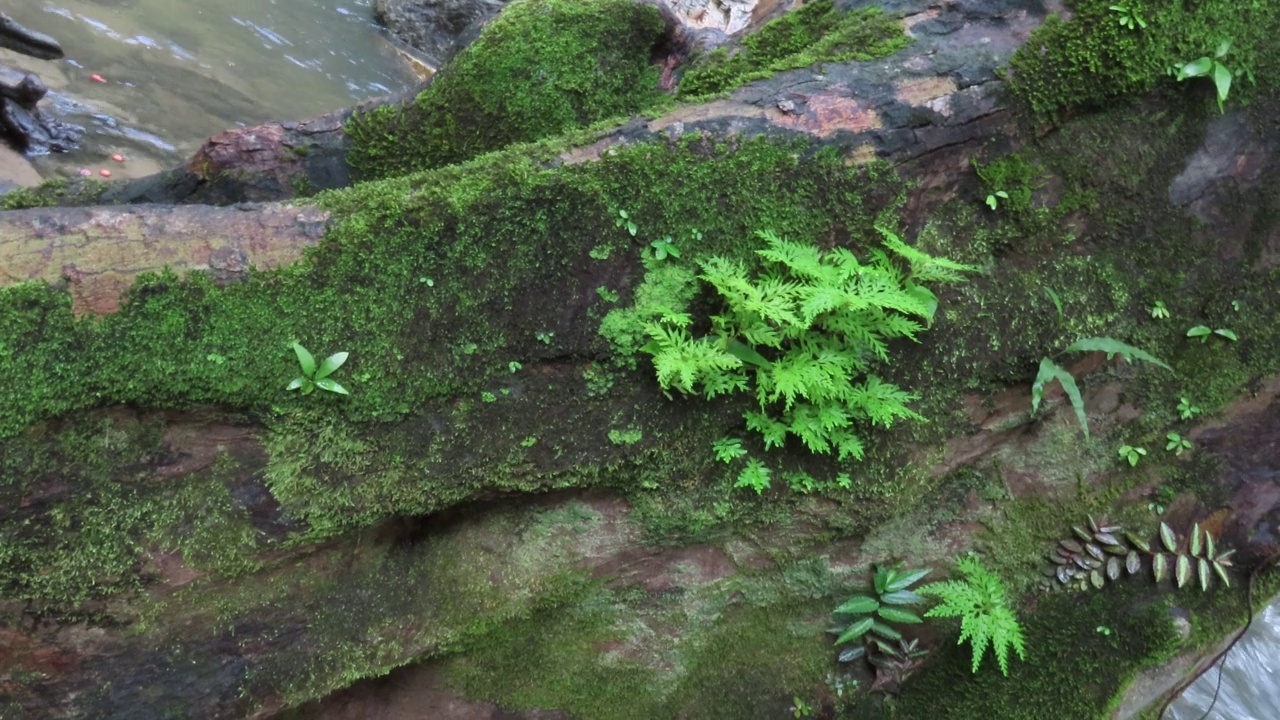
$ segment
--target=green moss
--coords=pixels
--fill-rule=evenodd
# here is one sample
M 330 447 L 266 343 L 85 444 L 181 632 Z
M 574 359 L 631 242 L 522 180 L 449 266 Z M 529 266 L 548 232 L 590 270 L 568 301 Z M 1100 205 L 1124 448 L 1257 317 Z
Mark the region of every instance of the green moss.
M 35 187 L 15 189 L 0 196 L 0 210 L 14 210 L 41 207 L 66 206 L 81 206 L 97 204 L 99 198 L 111 185 L 101 180 L 79 178 L 71 180 L 56 178 L 45 181 Z
M 257 568 L 254 556 L 269 544 L 251 524 L 246 510 L 231 498 L 227 484 L 237 465 L 226 455 L 207 471 L 162 483 L 148 483 L 138 480 L 166 455 L 159 424 L 85 416 L 7 440 L 0 454 L 0 566 L 0 597 L 34 602 L 40 608 L 65 609 L 83 600 L 99 599 L 143 586 L 150 570 L 138 571 L 143 555 L 176 552 L 188 568 L 233 576 Z
M 1131 30 L 1119 24 L 1119 15 L 1110 9 L 1111 0 L 1076 0 L 1066 3 L 1072 15 L 1068 22 L 1051 16 L 1012 58 L 1010 88 L 1035 113 L 1051 117 L 1073 107 L 1100 107 L 1119 97 L 1146 93 L 1161 87 L 1171 88 L 1176 84 L 1168 69 L 1214 53 L 1221 42 L 1232 41 L 1232 53 L 1226 64 L 1233 70 L 1248 69 L 1261 87 L 1274 87 L 1280 65 L 1280 55 L 1272 51 L 1272 39 L 1280 28 L 1280 20 L 1268 0 L 1209 0 L 1135 5 L 1149 24 L 1147 28 Z M 1254 89 L 1243 75 L 1232 85 L 1231 98 L 1248 98 Z M 1212 94 L 1212 81 L 1194 78 L 1190 83 Z
M 1083 719 L 1104 717 L 1113 696 L 1138 669 L 1167 658 L 1179 644 L 1168 610 L 1146 590 L 1135 585 L 1117 585 L 1104 593 L 1056 593 L 1037 598 L 1034 608 L 1019 613 L 1026 641 L 1027 661 L 1012 660 L 1008 679 L 991 667 L 971 675 L 968 646 L 954 643 L 955 634 L 945 635 L 934 648 L 926 667 L 906 684 L 900 700 L 893 704 L 887 716 L 904 720 L 915 718 L 957 719 L 988 718 L 1039 720 L 1052 717 Z M 1099 626 L 1111 630 L 1109 636 L 1098 630 Z
M 524 0 L 512 4 L 482 30 L 480 36 L 437 74 L 430 85 L 406 108 L 385 105 L 352 118 L 345 129 L 353 142 L 348 161 L 363 178 L 378 178 L 459 162 L 513 143 L 551 136 L 610 117 L 630 115 L 658 101 L 658 70 L 650 58 L 666 29 L 655 7 L 621 0 Z
M 766 78 L 780 71 L 807 67 L 820 62 L 835 63 L 872 60 L 890 55 L 909 44 L 910 40 L 904 33 L 898 20 L 886 15 L 878 8 L 872 7 L 851 11 L 837 11 L 830 0 L 814 0 L 764 25 L 759 31 L 745 37 L 739 49 L 719 48 L 693 63 L 686 71 L 680 83 L 679 94 L 681 98 L 697 100 L 733 89 L 754 80 Z

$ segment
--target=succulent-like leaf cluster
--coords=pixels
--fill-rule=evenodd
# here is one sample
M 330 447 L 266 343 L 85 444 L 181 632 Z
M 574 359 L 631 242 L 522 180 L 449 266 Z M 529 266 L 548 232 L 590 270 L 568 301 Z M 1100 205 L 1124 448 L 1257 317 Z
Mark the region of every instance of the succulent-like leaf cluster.
M 1102 588 L 1106 580 L 1117 580 L 1124 574 L 1134 575 L 1142 568 L 1142 561 L 1138 552 L 1132 548 L 1120 525 L 1099 524 L 1089 515 L 1087 527 L 1072 526 L 1073 536 L 1059 541 L 1058 545 L 1049 556 L 1051 563 L 1043 569 L 1042 585 L 1047 589 L 1063 587 L 1085 590 L 1091 587 Z
M 1087 527 L 1072 526 L 1073 537 L 1062 539 L 1048 557 L 1051 563 L 1043 568 L 1042 587 L 1050 590 L 1059 588 L 1085 590 L 1091 588 L 1101 589 L 1107 580 L 1116 580 L 1123 576 L 1137 574 L 1147 562 L 1157 583 L 1171 577 L 1178 588 L 1185 587 L 1194 577 L 1203 591 L 1207 591 L 1214 573 L 1229 588 L 1230 582 L 1226 569 L 1232 566 L 1230 558 L 1234 550 L 1220 552 L 1213 535 L 1195 523 L 1188 537 L 1181 537 L 1165 522 L 1160 522 L 1158 542 L 1153 543 L 1116 525 L 1098 524 L 1090 515 Z
M 900 563 L 892 568 L 877 566 L 874 576 L 874 596 L 866 595 L 854 596 L 833 611 L 840 619 L 839 624 L 828 631 L 838 635 L 835 642 L 837 646 L 850 645 L 841 650 L 838 657 L 840 662 L 849 662 L 877 652 L 891 654 L 895 643 L 903 640 L 902 633 L 887 623 L 918 624 L 923 622 L 921 616 L 906 608 L 924 603 L 925 598 L 908 588 L 928 574 L 928 570 L 903 570 Z M 917 652 L 913 644 L 912 651 Z
M 868 657 L 868 661 L 876 668 L 876 676 L 871 688 L 871 692 L 883 692 L 896 695 L 905 681 L 918 669 L 928 652 L 920 647 L 918 639 L 900 639 L 894 644 L 887 643 L 877 638 L 873 638 L 874 650 Z

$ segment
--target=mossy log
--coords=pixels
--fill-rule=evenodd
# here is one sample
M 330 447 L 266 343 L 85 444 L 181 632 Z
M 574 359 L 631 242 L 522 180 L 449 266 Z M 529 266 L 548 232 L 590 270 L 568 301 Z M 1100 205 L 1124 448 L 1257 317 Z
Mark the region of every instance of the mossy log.
M 912 562 L 932 563 L 973 544 L 973 518 L 999 522 L 979 498 L 998 498 L 1009 515 L 1069 487 L 1044 510 L 1046 527 L 1142 490 L 1142 477 L 1117 473 L 1110 439 L 1161 436 L 1177 419 L 1171 399 L 1193 387 L 1200 407 L 1224 414 L 1218 427 L 1182 428 L 1201 448 L 1193 467 L 1151 459 L 1201 497 L 1177 511 L 1190 520 L 1205 507 L 1233 506 L 1247 522 L 1221 536 L 1244 545 L 1249 528 L 1280 513 L 1268 488 L 1280 369 L 1278 183 L 1273 97 L 1220 118 L 1206 96 L 1172 94 L 1086 115 L 1041 138 L 1019 130 L 999 99 L 995 70 L 1043 16 L 1011 2 L 1002 16 L 981 3 L 908 15 L 917 43 L 897 58 L 781 73 L 706 103 L 323 194 L 310 205 L 46 208 L 0 213 L 0 239 L 23 243 L 33 261 L 0 296 L 0 716 L 258 718 L 420 658 L 457 656 L 448 684 L 503 707 L 562 709 L 577 717 L 775 717 L 797 693 L 820 686 L 831 660 L 822 617 L 848 584 L 831 568 L 891 559 L 859 542 L 900 517 L 928 530 L 881 546 L 925 548 Z M 603 317 L 631 305 L 645 273 L 640 257 L 649 242 L 676 237 L 688 262 L 715 254 L 750 258 L 757 229 L 859 250 L 887 223 L 930 251 L 986 268 L 973 282 L 939 292 L 940 314 L 921 344 L 898 347 L 884 377 L 916 392 L 929 423 L 873 432 L 865 461 L 842 464 L 792 448 L 773 456 L 789 470 L 857 476 L 851 490 L 818 498 L 776 487 L 758 498 L 732 489 L 732 473 L 710 453 L 711 442 L 740 431 L 745 402 L 664 398 L 643 358 L 623 356 L 598 333 Z M 1099 618 L 1126 632 L 1125 673 L 1167 650 L 1169 629 L 1147 603 L 1126 599 L 1058 602 L 1035 627 L 1047 657 L 1028 683 L 1087 682 L 1089 687 L 972 684 L 960 708 L 1001 695 L 1008 718 L 1099 712 L 1126 678 L 1096 631 Z M 1032 420 L 1028 387 L 1038 361 L 1083 336 L 1120 336 L 1171 363 L 1179 374 L 1136 373 L 1097 354 L 1069 367 L 1083 377 L 1094 443 L 1056 413 Z M 316 353 L 351 352 L 339 375 L 350 397 L 290 394 L 296 340 Z M 994 561 L 1011 578 L 1041 554 L 1039 524 L 1010 525 Z M 1232 327 L 1240 342 L 1203 344 L 1147 312 L 1157 298 L 1181 319 Z M 103 273 L 129 285 L 116 312 L 109 311 L 116 285 L 79 299 L 75 287 Z M 148 271 L 166 265 L 172 270 L 262 268 L 230 277 Z M 997 189 L 1026 202 L 996 213 L 982 199 Z M 635 239 L 614 224 L 622 208 L 640 225 Z M 947 684 L 945 666 L 921 685 Z M 60 256 L 72 237 L 85 254 Z

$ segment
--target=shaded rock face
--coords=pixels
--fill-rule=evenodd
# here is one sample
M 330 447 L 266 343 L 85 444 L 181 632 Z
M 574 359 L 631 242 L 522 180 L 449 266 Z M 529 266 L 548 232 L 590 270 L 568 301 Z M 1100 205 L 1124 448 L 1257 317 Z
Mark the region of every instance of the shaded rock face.
M 458 43 L 462 36 L 474 37 L 483 22 L 496 15 L 510 0 L 376 0 L 375 16 L 388 30 L 392 36 L 434 60 L 438 66 L 448 61 L 465 43 Z

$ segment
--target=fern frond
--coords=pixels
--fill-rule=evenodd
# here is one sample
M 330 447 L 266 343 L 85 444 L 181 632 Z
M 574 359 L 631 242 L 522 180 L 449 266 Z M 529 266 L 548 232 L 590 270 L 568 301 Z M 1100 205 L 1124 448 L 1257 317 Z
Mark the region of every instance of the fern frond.
M 977 673 L 988 645 L 993 649 L 1003 674 L 1008 676 L 1008 656 L 1010 646 L 1025 660 L 1025 642 L 1015 614 L 1006 604 L 1005 590 L 998 576 L 987 570 L 975 555 L 958 559 L 956 568 L 964 579 L 932 583 L 917 589 L 918 594 L 940 598 L 941 603 L 925 613 L 925 617 L 961 617 L 961 632 L 958 643 L 970 640 L 972 652 L 972 672 Z
M 872 423 L 890 427 L 896 418 L 906 418 L 924 421 L 924 417 L 906 407 L 906 403 L 916 400 L 919 396 L 902 390 L 891 383 L 884 382 L 874 375 L 869 375 L 863 383 L 853 388 L 849 397 L 849 404 L 851 408 L 864 414 Z
M 744 414 L 747 428 L 753 431 L 760 432 L 764 441 L 766 449 L 773 447 L 782 447 L 785 443 L 787 425 L 779 421 L 769 417 L 763 413 L 749 411 Z
M 883 236 L 883 244 L 893 252 L 907 261 L 910 268 L 911 276 L 918 281 L 929 282 L 961 282 L 965 279 L 962 273 L 979 271 L 979 267 L 960 263 L 948 259 L 933 256 L 906 244 L 898 235 L 883 227 L 877 225 L 876 230 Z

